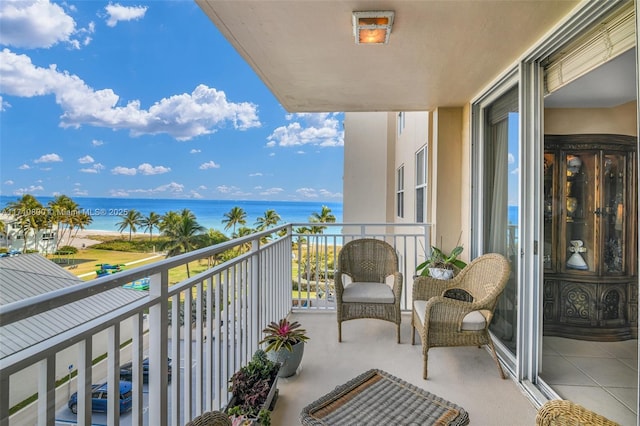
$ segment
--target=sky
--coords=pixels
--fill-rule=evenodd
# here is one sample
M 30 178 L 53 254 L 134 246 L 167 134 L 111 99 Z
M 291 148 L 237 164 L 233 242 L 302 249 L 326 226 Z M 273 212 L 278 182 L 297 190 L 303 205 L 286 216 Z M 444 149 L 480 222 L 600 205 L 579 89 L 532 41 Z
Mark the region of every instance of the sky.
M 342 201 L 343 113 L 304 114 L 288 113 L 193 0 L 103 2 L 99 1 L 1 0 L 0 5 L 0 195 L 18 197 L 26 193 L 36 196 L 106 197 L 259 200 Z

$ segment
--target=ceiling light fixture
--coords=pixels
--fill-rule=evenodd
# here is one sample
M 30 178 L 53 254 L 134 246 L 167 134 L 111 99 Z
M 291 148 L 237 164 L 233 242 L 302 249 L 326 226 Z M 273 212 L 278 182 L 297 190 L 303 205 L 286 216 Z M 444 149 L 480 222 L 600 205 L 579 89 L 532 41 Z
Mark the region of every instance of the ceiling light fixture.
M 354 11 L 352 16 L 354 36 L 356 44 L 387 44 L 389 40 L 390 35 L 394 18 L 394 11 Z

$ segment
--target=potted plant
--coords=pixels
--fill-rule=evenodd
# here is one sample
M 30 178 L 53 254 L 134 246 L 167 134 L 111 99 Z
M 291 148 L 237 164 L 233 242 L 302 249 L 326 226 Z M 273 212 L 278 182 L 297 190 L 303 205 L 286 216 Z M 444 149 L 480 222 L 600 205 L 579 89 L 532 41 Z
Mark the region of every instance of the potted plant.
M 456 272 L 464 268 L 467 264 L 457 257 L 462 253 L 463 249 L 462 245 L 458 245 L 448 254 L 441 249 L 435 246 L 431 246 L 431 252 L 424 262 L 417 266 L 416 273 L 423 276 L 430 276 L 441 279 L 449 279 L 453 277 Z
M 301 362 L 304 350 L 304 344 L 309 338 L 306 334 L 306 330 L 301 328 L 301 325 L 297 321 L 289 322 L 285 317 L 278 322 L 271 322 L 263 331 L 265 337 L 258 343 L 267 345 L 264 350 L 270 360 L 282 364 L 278 374 L 279 377 L 289 377 L 294 375 Z
M 232 423 L 241 425 L 250 424 L 270 425 L 270 412 L 277 396 L 277 385 L 278 373 L 280 365 L 269 360 L 263 350 L 257 350 L 248 364 L 236 371 L 229 381 L 229 390 L 232 394 L 232 398 L 224 411 L 232 418 Z

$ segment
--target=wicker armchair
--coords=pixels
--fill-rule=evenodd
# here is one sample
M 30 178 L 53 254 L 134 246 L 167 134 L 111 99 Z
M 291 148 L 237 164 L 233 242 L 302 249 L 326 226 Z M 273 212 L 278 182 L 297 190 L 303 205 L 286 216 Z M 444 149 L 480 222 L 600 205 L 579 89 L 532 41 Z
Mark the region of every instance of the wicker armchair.
M 232 426 L 232 422 L 228 416 L 224 413 L 219 411 L 212 411 L 210 412 L 206 412 L 188 422 L 185 426 Z
M 338 342 L 342 341 L 341 325 L 343 321 L 365 318 L 379 319 L 395 323 L 397 327 L 397 343 L 400 343 L 400 332 L 401 316 L 400 303 L 402 288 L 402 275 L 398 270 L 398 258 L 394 248 L 383 240 L 364 238 L 347 242 L 339 253 L 335 278 L 338 330 Z
M 589 410 L 577 404 L 567 400 L 549 400 L 539 410 L 536 417 L 536 426 L 580 426 L 584 425 L 605 426 L 619 426 L 619 424 Z
M 427 379 L 428 350 L 434 347 L 461 346 L 474 346 L 489 345 L 500 374 L 504 380 L 505 376 L 499 362 L 488 330 L 498 298 L 504 289 L 510 274 L 510 267 L 506 258 L 501 255 L 493 253 L 480 256 L 473 261 L 451 280 L 442 280 L 421 276 L 415 279 L 413 285 L 412 344 L 415 344 L 415 330 L 417 329 L 422 341 L 423 357 L 423 378 Z

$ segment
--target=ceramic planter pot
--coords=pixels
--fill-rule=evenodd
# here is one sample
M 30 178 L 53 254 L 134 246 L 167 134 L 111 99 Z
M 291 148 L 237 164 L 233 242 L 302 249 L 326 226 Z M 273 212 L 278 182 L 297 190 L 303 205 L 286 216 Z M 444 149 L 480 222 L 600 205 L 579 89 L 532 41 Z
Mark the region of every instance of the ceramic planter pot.
M 305 343 L 304 342 L 300 342 L 292 346 L 293 351 L 288 351 L 287 349 L 283 348 L 277 351 L 270 351 L 266 353 L 268 359 L 274 362 L 280 363 L 281 365 L 278 375 L 278 377 L 289 377 L 295 375 L 296 372 L 301 362 L 303 356 Z
M 430 276 L 434 278 L 439 279 L 445 280 L 453 278 L 454 274 L 454 271 L 452 270 L 440 268 L 429 268 L 428 267 Z

